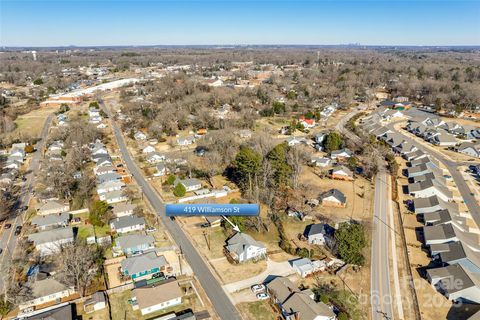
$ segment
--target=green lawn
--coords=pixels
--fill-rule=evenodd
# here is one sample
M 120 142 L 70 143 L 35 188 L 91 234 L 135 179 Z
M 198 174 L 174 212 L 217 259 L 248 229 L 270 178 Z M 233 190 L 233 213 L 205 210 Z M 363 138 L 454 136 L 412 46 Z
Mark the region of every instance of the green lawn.
M 92 225 L 80 225 L 82 226 L 78 226 L 78 231 L 77 236 L 81 238 L 85 239 L 89 237 L 94 236 L 94 230 Z

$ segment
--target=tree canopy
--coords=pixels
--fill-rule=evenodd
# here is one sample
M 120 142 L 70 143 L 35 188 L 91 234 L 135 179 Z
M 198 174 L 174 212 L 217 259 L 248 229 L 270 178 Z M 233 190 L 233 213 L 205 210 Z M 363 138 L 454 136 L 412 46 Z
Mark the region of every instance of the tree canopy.
M 362 251 L 365 247 L 367 243 L 365 235 L 364 228 L 361 224 L 345 222 L 343 222 L 335 233 L 335 238 L 340 258 L 347 263 L 357 265 L 363 265 L 365 261 Z

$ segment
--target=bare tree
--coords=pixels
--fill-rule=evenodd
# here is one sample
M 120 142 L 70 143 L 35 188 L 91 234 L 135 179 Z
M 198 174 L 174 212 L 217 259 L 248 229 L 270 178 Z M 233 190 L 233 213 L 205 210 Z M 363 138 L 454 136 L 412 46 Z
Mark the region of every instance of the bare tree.
M 62 246 L 59 248 L 59 252 L 55 257 L 56 264 L 59 266 L 60 272 L 59 280 L 66 285 L 75 287 L 82 297 L 84 296 L 88 287 L 99 272 L 99 262 L 102 256 L 102 252 L 101 248 L 87 245 L 86 241 L 78 240 L 71 244 Z

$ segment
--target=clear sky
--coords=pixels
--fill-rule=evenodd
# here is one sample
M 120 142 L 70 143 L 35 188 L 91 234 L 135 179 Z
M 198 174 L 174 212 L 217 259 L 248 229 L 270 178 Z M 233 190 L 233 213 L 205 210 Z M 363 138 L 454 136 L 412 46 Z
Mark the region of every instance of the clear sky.
M 333 1 L 276 1 L 272 0 L 254 1 L 245 0 L 241 1 L 183 1 L 131 1 L 121 0 L 95 1 L 91 0 L 77 1 L 70 0 L 48 1 L 0 0 L 0 46 L 53 46 L 74 45 L 81 46 L 114 45 L 263 44 L 335 44 L 358 43 L 369 45 L 480 45 L 480 0 L 464 1 L 428 0 L 420 1 L 407 0 L 399 1 Z

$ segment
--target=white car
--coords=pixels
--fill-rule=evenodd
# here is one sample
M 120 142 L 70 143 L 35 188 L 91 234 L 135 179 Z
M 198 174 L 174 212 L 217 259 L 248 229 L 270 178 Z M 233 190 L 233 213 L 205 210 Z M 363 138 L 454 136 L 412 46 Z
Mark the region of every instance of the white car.
M 266 293 L 258 293 L 256 296 L 257 299 L 260 300 L 265 300 L 269 298 L 269 295 Z
M 265 286 L 262 284 L 256 284 L 251 287 L 252 292 L 255 293 L 260 293 L 265 291 Z

